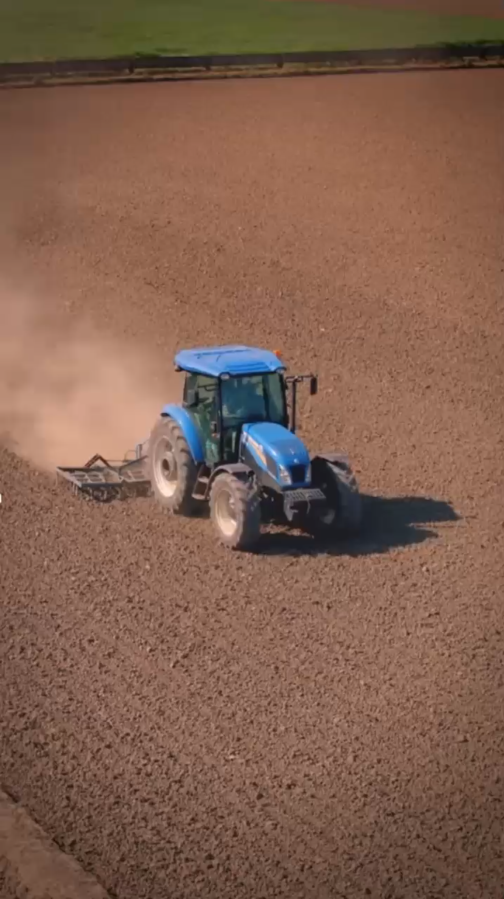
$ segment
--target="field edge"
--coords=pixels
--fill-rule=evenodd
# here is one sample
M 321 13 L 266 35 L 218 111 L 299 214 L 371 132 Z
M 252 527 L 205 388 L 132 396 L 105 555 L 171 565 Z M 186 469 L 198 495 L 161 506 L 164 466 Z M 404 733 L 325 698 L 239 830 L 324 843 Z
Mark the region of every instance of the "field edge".
M 214 78 L 286 77 L 296 75 L 337 74 L 446 70 L 457 68 L 494 68 L 504 66 L 504 43 L 490 44 L 485 42 L 471 45 L 441 45 L 381 50 L 337 51 L 278 54 L 248 54 L 213 56 L 149 56 L 139 55 L 98 59 L 65 59 L 43 62 L 0 63 L 0 86 L 9 87 L 47 86 L 60 84 L 103 83 Z

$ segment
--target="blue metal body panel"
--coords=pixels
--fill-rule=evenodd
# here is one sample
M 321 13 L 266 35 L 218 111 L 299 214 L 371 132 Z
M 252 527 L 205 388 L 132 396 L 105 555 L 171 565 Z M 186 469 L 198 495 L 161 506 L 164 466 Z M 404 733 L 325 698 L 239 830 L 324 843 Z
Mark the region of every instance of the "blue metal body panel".
M 270 422 L 245 424 L 242 430 L 241 441 L 247 448 L 255 460 L 258 467 L 268 473 L 273 477 L 281 489 L 291 489 L 294 483 L 300 487 L 310 484 L 309 477 L 310 456 L 303 442 L 293 433 L 279 424 Z M 305 477 L 285 484 L 280 478 L 279 465 L 291 472 L 293 467 L 303 466 Z M 268 464 L 268 456 L 274 465 Z
M 211 377 L 219 377 L 225 374 L 232 376 L 266 373 L 284 370 L 285 366 L 282 362 L 273 352 L 263 349 L 239 345 L 226 345 L 211 347 L 203 347 L 180 351 L 175 357 L 175 363 L 181 370 L 205 375 Z
M 162 409 L 162 414 L 170 417 L 178 423 L 182 431 L 187 442 L 194 461 L 201 464 L 204 460 L 204 453 L 199 430 L 194 420 L 189 411 L 178 405 L 174 404 L 168 404 Z

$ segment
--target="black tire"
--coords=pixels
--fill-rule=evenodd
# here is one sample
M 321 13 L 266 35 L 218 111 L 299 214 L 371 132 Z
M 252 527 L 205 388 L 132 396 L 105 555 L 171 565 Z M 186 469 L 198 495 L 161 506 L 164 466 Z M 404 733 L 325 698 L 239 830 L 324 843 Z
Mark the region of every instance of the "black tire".
M 165 508 L 175 514 L 189 515 L 195 511 L 197 503 L 192 496 L 197 476 L 197 468 L 194 462 L 186 440 L 179 425 L 170 417 L 162 417 L 153 428 L 149 440 L 147 470 L 154 496 L 157 502 Z
M 356 535 L 360 529 L 362 521 L 362 500 L 356 478 L 350 466 L 343 460 L 330 461 L 320 458 L 315 458 L 312 464 L 312 478 L 314 486 L 321 488 L 328 499 L 328 507 L 323 510 L 312 508 L 306 517 L 305 522 L 306 529 L 316 536 L 327 537 L 332 535 L 344 537 Z
M 252 549 L 260 537 L 261 515 L 260 498 L 256 488 L 228 473 L 224 473 L 217 476 L 212 485 L 210 495 L 210 513 L 212 521 L 218 533 L 220 541 L 230 548 L 239 550 Z

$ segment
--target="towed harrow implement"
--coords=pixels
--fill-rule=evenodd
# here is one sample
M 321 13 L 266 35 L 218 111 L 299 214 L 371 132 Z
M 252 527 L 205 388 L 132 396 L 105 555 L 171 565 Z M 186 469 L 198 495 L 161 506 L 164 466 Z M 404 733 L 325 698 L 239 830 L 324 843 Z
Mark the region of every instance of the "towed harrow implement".
M 73 492 L 102 503 L 110 502 L 117 499 L 124 499 L 135 496 L 147 496 L 150 492 L 150 481 L 145 468 L 147 441 L 137 445 L 132 458 L 128 458 L 132 453 L 127 453 L 125 459 L 120 461 L 107 460 L 101 454 L 96 454 L 80 467 L 71 467 L 61 466 L 56 469 L 57 475 L 71 484 Z

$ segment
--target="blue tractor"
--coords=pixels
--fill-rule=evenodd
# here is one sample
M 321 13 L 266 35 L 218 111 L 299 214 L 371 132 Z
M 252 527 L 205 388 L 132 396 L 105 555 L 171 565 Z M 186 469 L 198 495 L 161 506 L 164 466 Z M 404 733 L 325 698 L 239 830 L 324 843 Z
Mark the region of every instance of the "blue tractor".
M 258 542 L 262 520 L 282 520 L 297 524 L 316 535 L 356 532 L 361 522 L 361 496 L 347 458 L 341 454 L 324 453 L 311 457 L 296 433 L 296 393 L 298 382 L 309 380 L 311 396 L 317 393 L 318 383 L 315 375 L 289 376 L 279 354 L 263 349 L 238 345 L 184 349 L 175 356 L 176 370 L 186 373 L 182 405 L 166 405 L 149 437 L 146 458 L 146 474 L 156 501 L 172 513 L 191 515 L 204 503 L 209 502 L 211 518 L 222 543 L 234 549 L 249 550 Z
M 309 381 L 311 395 L 317 394 L 318 384 L 316 375 L 288 376 L 279 353 L 240 345 L 184 349 L 175 356 L 175 370 L 186 373 L 182 403 L 165 406 L 147 441 L 136 447 L 134 458 L 113 464 L 97 454 L 82 467 L 58 468 L 57 473 L 71 483 L 74 490 L 103 502 L 122 496 L 153 493 L 158 503 L 172 513 L 190 515 L 209 502 L 211 517 L 221 541 L 232 549 L 251 550 L 259 539 L 262 520 L 283 521 L 298 525 L 314 535 L 327 536 L 355 533 L 361 524 L 362 506 L 357 483 L 346 456 L 338 453 L 321 453 L 311 457 L 296 433 L 296 393 L 299 382 Z

